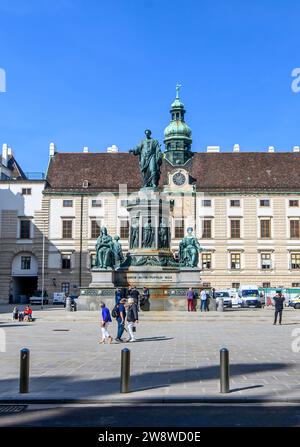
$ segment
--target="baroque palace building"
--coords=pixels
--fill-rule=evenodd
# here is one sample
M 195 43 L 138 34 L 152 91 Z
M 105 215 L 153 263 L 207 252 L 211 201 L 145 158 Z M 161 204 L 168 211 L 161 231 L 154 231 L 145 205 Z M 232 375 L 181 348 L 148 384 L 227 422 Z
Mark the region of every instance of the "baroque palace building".
M 192 133 L 185 121 L 185 108 L 177 92 L 176 98 L 171 107 L 171 120 L 164 133 L 165 148 L 159 189 L 168 195 L 173 205 L 170 223 L 172 242 L 171 246 L 176 258 L 178 246 L 188 227 L 192 226 L 204 250 L 200 256 L 199 266 L 201 270 L 198 284 L 206 288 L 236 288 L 244 284 L 254 284 L 261 287 L 300 287 L 300 158 L 299 147 L 295 146 L 291 152 L 276 152 L 272 146 L 265 152 L 240 152 L 239 146 L 235 145 L 232 152 L 221 153 L 218 146 L 209 146 L 206 152 L 192 152 Z M 46 290 L 49 296 L 58 291 L 79 294 L 80 287 L 87 287 L 91 280 L 90 270 L 95 252 L 95 243 L 101 226 L 106 226 L 111 235 L 119 234 L 124 253 L 128 252 L 128 239 L 129 225 L 126 204 L 129 195 L 139 190 L 141 186 L 140 172 L 137 158 L 127 152 L 119 152 L 115 145 L 105 152 L 92 153 L 85 147 L 82 153 L 59 153 L 51 142 L 49 162 L 45 179 L 32 179 L 21 170 L 8 146 L 3 144 L 0 189 L 0 302 L 15 301 L 41 287 L 43 263 Z

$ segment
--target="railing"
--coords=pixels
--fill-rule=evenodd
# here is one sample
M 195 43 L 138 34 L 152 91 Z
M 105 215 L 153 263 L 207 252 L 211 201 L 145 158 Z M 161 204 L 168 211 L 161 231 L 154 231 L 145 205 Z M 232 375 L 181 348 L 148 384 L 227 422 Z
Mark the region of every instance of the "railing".
M 26 172 L 25 174 L 28 180 L 44 180 L 45 178 L 45 174 L 42 172 Z

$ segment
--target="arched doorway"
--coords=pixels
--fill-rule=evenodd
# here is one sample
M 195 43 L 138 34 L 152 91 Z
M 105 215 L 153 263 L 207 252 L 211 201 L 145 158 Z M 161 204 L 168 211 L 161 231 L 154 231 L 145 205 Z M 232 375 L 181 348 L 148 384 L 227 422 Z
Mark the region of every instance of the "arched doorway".
M 11 287 L 12 303 L 24 303 L 28 302 L 30 296 L 37 290 L 38 278 L 38 265 L 36 257 L 30 252 L 21 252 L 15 256 L 12 262 L 12 283 Z

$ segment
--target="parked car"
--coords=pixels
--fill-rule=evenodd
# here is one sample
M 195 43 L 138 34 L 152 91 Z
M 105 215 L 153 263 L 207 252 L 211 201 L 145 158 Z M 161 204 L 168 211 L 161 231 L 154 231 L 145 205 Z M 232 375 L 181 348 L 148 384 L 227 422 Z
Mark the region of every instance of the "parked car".
M 35 291 L 33 295 L 29 298 L 29 301 L 31 305 L 38 304 L 40 305 L 45 304 L 45 305 L 50 303 L 49 302 L 48 296 L 46 290 L 44 293 L 44 297 L 42 300 L 42 291 L 38 290 L 39 291 Z
M 226 307 L 231 308 L 232 306 L 232 302 L 230 294 L 228 290 L 223 290 L 225 291 L 217 291 L 215 292 L 216 298 L 216 302 L 219 303 L 219 301 L 222 297 L 223 301 L 223 306 Z
M 300 309 L 300 295 L 299 295 L 292 298 L 289 300 L 289 304 L 287 304 L 291 307 L 294 307 L 294 309 Z

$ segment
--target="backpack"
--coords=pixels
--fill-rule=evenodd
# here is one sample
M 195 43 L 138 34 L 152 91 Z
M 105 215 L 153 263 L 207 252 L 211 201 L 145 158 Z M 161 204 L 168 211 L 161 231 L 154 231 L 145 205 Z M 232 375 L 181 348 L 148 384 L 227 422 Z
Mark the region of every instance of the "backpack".
M 113 318 L 118 318 L 120 314 L 119 310 L 118 305 L 114 305 L 116 306 L 114 307 L 111 314 Z

